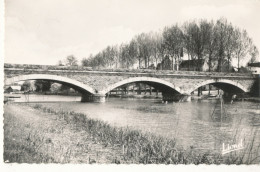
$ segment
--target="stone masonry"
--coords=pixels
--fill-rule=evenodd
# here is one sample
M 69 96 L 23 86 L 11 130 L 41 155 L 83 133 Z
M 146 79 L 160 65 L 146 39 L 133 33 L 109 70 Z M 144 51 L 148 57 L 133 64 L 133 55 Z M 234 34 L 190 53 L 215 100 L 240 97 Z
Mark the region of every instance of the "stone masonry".
M 256 80 L 257 76 L 249 74 L 228 73 L 204 72 L 198 72 L 160 71 L 141 71 L 136 70 L 132 71 L 100 71 L 72 69 L 51 69 L 39 67 L 39 68 L 18 67 L 10 66 L 6 67 L 6 64 L 4 69 L 5 79 L 5 85 L 9 85 L 15 82 L 23 80 L 35 80 L 37 79 L 50 80 L 71 85 L 81 90 L 83 101 L 105 102 L 105 94 L 115 88 L 129 83 L 142 82 L 152 86 L 161 91 L 165 95 L 173 94 L 190 95 L 193 91 L 202 86 L 209 84 L 215 84 L 225 91 L 230 92 L 235 91 L 250 92 L 252 86 Z

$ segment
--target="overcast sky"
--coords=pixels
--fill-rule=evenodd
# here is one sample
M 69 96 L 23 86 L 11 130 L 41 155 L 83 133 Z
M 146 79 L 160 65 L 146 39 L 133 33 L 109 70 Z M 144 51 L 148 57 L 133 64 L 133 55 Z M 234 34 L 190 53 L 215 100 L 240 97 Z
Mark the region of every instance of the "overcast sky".
M 258 48 L 260 48 L 260 0 L 245 0 L 241 1 L 229 0 L 90 0 L 5 0 L 5 63 L 38 64 L 57 64 L 58 60 L 64 59 L 69 55 L 74 55 L 80 60 L 84 57 L 88 57 L 90 53 L 95 54 L 107 46 L 129 41 L 138 33 L 162 30 L 165 26 L 169 26 L 177 23 L 181 24 L 186 21 L 196 19 L 216 19 L 224 17 L 238 27 L 246 29 Z

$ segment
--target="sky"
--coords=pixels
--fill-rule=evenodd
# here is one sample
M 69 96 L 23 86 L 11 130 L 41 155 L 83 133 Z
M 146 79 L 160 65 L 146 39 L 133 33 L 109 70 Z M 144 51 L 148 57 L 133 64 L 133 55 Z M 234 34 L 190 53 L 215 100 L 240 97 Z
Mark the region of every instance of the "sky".
M 166 26 L 170 26 L 177 23 L 179 24 L 196 19 L 201 19 L 216 20 L 223 16 L 235 26 L 246 29 L 256 46 L 260 49 L 260 24 L 259 20 L 260 14 L 260 0 L 5 0 L 5 31 L 4 50 L 5 54 L 4 63 L 34 64 L 46 64 L 53 65 L 57 64 L 59 60 L 65 59 L 68 55 L 74 55 L 79 61 L 83 58 L 97 53 L 109 45 L 125 43 L 131 40 L 134 36 L 143 32 L 157 31 L 162 30 Z

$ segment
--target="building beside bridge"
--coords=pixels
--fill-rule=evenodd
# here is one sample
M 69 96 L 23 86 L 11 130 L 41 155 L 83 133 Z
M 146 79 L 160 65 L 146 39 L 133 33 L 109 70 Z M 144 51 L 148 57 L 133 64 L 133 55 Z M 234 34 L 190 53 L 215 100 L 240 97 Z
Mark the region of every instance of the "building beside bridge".
M 4 93 L 21 93 L 21 86 L 17 85 L 11 85 L 13 86 L 8 86 L 8 87 L 4 89 Z
M 253 74 L 260 74 L 260 62 L 256 62 L 254 63 L 249 63 L 248 66 L 250 70 Z

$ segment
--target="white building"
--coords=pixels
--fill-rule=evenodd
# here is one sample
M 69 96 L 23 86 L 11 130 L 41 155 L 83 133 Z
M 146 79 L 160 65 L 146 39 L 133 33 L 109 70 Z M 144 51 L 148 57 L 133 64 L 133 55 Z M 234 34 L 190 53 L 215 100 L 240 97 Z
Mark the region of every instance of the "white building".
M 253 74 L 260 74 L 260 62 L 255 62 L 257 63 L 249 63 L 248 66 L 250 70 Z

